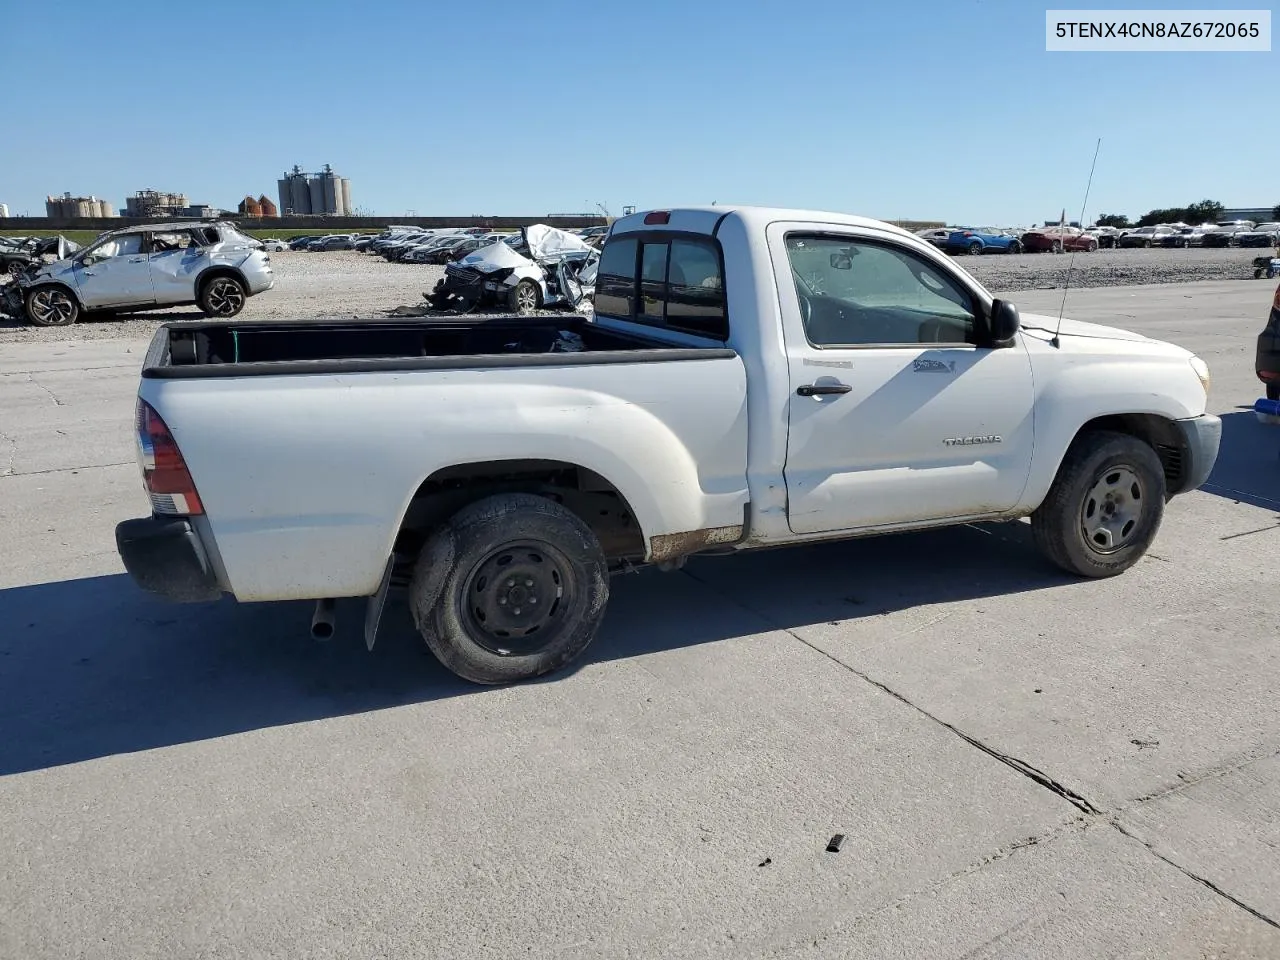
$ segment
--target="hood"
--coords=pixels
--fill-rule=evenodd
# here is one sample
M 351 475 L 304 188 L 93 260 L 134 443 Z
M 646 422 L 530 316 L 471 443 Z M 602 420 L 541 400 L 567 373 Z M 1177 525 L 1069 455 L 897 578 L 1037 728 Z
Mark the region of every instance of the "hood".
M 1150 341 L 1149 337 L 1129 331 L 1103 325 L 1063 318 L 1059 329 L 1057 317 L 1027 313 L 1022 315 L 1021 320 L 1023 327 L 1040 331 L 1047 331 L 1050 335 L 1057 329 L 1063 336 L 1075 336 L 1127 341 Z
M 563 230 L 543 224 L 537 224 L 522 228 L 526 246 L 535 260 L 556 259 L 572 253 L 588 252 L 594 249 L 580 237 Z
M 509 244 L 502 242 L 497 242 L 481 248 L 463 258 L 459 261 L 462 266 L 474 269 L 485 275 L 503 269 L 512 269 L 522 267 L 535 267 L 532 261 L 515 250 Z

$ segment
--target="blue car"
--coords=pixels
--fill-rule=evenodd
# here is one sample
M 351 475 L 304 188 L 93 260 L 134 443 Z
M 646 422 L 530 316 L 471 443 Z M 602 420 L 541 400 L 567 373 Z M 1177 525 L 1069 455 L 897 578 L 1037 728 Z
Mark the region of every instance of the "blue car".
M 991 228 L 962 228 L 952 231 L 947 238 L 943 248 L 950 253 L 967 253 L 975 255 L 987 252 L 1022 253 L 1022 246 L 1017 237 Z

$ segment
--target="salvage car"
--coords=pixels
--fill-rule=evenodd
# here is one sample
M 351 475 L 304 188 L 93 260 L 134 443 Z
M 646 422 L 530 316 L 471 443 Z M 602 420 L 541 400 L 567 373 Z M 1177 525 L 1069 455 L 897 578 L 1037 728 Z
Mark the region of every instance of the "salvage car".
M 1254 229 L 1254 224 L 1249 221 L 1232 221 L 1219 223 L 1215 230 L 1205 235 L 1202 246 L 1221 248 L 1239 246 L 1239 238 Z
M 1280 222 L 1263 222 L 1250 230 L 1237 233 L 1235 237 L 1238 247 L 1280 247 Z
M 1023 249 L 1027 252 L 1046 252 L 1061 253 L 1065 251 L 1086 252 L 1093 252 L 1099 249 L 1100 243 L 1098 238 L 1078 228 L 1067 226 L 1047 226 L 1028 231 L 1022 235 Z
M 959 228 L 949 233 L 943 245 L 944 249 L 950 253 L 965 253 L 976 255 L 991 251 L 1015 254 L 1022 252 L 1023 246 L 1016 235 L 993 228 Z
M 594 316 L 176 323 L 161 327 L 146 355 L 137 401 L 137 451 L 153 513 L 118 525 L 115 540 L 126 569 L 140 587 L 177 601 L 315 601 L 312 635 L 333 636 L 335 598 L 367 598 L 363 641 L 372 648 L 390 588 L 407 586 L 410 611 L 424 642 L 446 668 L 474 683 L 509 683 L 562 669 L 584 654 L 606 614 L 611 576 L 645 564 L 676 570 L 690 557 L 972 523 L 1029 519 L 1029 537 L 1051 563 L 1077 577 L 1117 576 L 1140 562 L 1158 532 L 1168 500 L 1200 486 L 1215 465 L 1222 421 L 1206 412 L 1209 372 L 1204 361 L 1181 347 L 1108 326 L 1020 313 L 927 243 L 887 223 L 836 213 L 717 206 L 640 212 L 614 222 L 599 265 Z M 554 240 L 529 228 L 531 254 Z M 1080 598 L 1079 617 L 1097 612 Z
M 45 257 L 52 256 L 56 259 L 62 259 L 79 250 L 81 246 L 60 236 L 41 238 L 37 237 L 19 238 L 0 247 L 0 275 L 19 276 L 32 266 L 43 262 Z
M 1166 225 L 1156 225 L 1136 228 L 1122 235 L 1119 241 L 1120 248 L 1149 248 L 1163 245 L 1164 238 L 1177 234 L 1177 228 Z
M 491 244 L 445 267 L 445 275 L 427 298 L 435 309 L 469 312 L 483 305 L 504 307 L 522 315 L 530 315 L 545 306 L 576 306 L 583 296 L 583 284 L 590 286 L 593 267 L 601 254 L 581 238 L 567 231 L 544 224 L 523 227 L 516 241 Z
M 0 289 L 0 311 L 42 327 L 70 325 L 83 315 L 97 311 L 131 312 L 196 303 L 208 317 L 236 317 L 250 297 L 270 289 L 275 281 L 268 256 L 259 249 L 259 243 L 226 222 L 137 225 L 102 234 L 94 243 L 70 257 L 47 264 L 31 264 L 13 282 Z

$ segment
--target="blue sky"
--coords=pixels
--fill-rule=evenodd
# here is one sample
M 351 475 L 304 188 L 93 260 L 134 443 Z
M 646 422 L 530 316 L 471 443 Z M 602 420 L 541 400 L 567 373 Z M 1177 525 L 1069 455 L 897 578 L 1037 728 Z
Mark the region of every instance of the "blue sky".
M 1024 223 L 1079 211 L 1096 137 L 1104 138 L 1088 212 L 1129 213 L 1212 198 L 1231 206 L 1280 203 L 1280 127 L 1273 114 L 1280 63 L 1274 53 L 1046 53 L 1045 6 L 1025 0 L 710 2 L 700 0 L 485 2 L 146 2 L 4 1 L 6 105 L 0 117 L 0 198 L 16 214 L 42 215 L 47 193 L 97 194 L 118 205 L 140 187 L 186 192 L 193 200 L 230 208 L 246 193 L 275 195 L 276 178 L 294 162 L 315 170 L 327 162 L 352 181 L 352 202 L 379 215 L 547 214 L 606 206 L 754 203 L 971 223 Z M 1169 8 L 1241 8 L 1249 2 L 1175 4 Z M 1128 8 L 1137 4 L 1090 0 L 1087 8 Z

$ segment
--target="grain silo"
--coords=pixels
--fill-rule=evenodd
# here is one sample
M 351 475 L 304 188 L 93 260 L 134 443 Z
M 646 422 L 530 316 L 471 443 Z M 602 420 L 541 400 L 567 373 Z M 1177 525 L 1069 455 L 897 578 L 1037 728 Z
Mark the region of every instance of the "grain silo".
M 308 190 L 308 213 L 319 215 L 326 212 L 324 201 L 324 194 L 323 183 L 319 177 L 314 177 L 306 182 Z
M 354 215 L 354 209 L 352 205 L 350 194 L 350 181 L 346 178 L 340 178 L 342 202 L 341 204 L 344 215 Z

